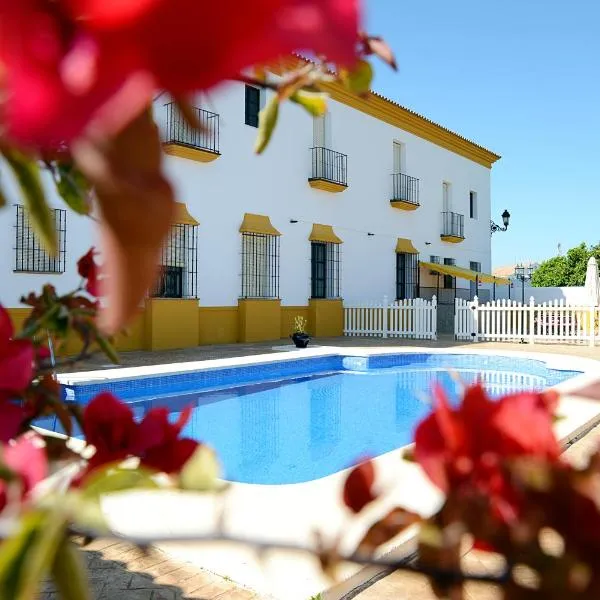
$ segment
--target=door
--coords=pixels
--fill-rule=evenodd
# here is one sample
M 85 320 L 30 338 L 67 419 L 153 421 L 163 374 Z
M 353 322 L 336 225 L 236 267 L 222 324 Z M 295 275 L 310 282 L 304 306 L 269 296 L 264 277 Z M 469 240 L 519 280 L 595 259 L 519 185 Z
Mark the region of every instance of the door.
M 444 181 L 443 186 L 443 211 L 446 212 L 450 212 L 451 208 L 450 201 L 450 184 Z

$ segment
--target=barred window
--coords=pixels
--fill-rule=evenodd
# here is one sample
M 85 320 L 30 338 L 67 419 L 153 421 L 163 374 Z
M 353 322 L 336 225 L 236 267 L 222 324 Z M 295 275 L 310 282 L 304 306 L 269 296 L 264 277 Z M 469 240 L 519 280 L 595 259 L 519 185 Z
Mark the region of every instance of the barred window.
M 340 289 L 340 244 L 320 242 L 311 242 L 311 296 L 316 299 L 323 298 L 338 298 L 341 296 Z
M 258 127 L 259 124 L 260 100 L 261 93 L 259 88 L 247 85 L 245 87 L 245 124 L 254 127 Z
M 478 285 L 478 281 L 470 281 L 470 293 L 472 299 L 479 294 Z M 470 261 L 470 270 L 481 273 L 481 263 L 474 261 Z
M 54 223 L 57 241 L 57 253 L 54 257 L 46 251 L 41 241 L 34 231 L 28 211 L 24 206 L 16 205 L 16 218 L 15 271 L 19 272 L 42 273 L 64 273 L 66 257 L 66 209 L 52 209 L 51 212 Z
M 177 224 L 172 226 L 169 236 L 162 248 L 160 262 L 160 271 L 152 296 L 162 298 L 197 298 L 197 269 L 198 253 L 197 226 L 188 224 Z
M 280 261 L 280 245 L 279 236 L 266 234 L 243 232 L 242 237 L 242 298 L 279 298 Z
M 419 294 L 419 262 L 418 255 L 410 253 L 396 253 L 396 299 L 401 300 L 417 298 Z
M 450 275 L 444 275 L 443 285 L 444 289 L 454 289 L 456 284 L 456 278 Z M 456 260 L 453 258 L 444 258 L 444 265 L 452 266 L 456 265 Z

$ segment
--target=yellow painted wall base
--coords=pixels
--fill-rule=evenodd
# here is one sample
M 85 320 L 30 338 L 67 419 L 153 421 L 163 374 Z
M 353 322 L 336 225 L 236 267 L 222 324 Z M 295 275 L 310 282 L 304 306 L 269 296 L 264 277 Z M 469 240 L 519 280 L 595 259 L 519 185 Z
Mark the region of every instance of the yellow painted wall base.
M 238 307 L 235 306 L 231 307 L 199 307 L 199 341 L 200 345 L 225 344 L 236 343 L 238 340 L 239 329 L 238 318 Z
M 146 330 L 146 350 L 163 350 L 193 347 L 199 344 L 199 319 L 198 300 L 150 298 L 146 300 L 145 322 Z
M 309 302 L 309 333 L 314 336 L 319 337 L 338 337 L 343 335 L 344 322 L 343 309 L 343 303 L 341 299 L 332 300 L 324 299 L 311 299 Z
M 238 303 L 239 330 L 238 339 L 239 342 L 253 342 L 275 340 L 280 339 L 281 333 L 281 300 L 255 299 L 240 299 Z
M 310 318 L 308 306 L 281 306 L 281 339 L 288 338 L 294 332 L 295 318 L 299 316 L 303 317 L 307 322 L 306 326 L 308 331 L 310 331 L 310 324 L 309 320 Z
M 393 208 L 409 211 L 413 211 L 419 208 L 420 205 L 410 202 L 403 200 L 391 200 L 390 203 Z
M 333 182 L 325 179 L 320 179 L 316 178 L 314 179 L 309 179 L 309 185 L 313 188 L 333 193 L 337 193 L 342 192 L 346 190 L 348 186 L 338 183 Z
M 163 144 L 163 149 L 166 154 L 199 162 L 211 162 L 220 157 L 219 153 L 208 150 L 172 143 Z
M 459 243 L 463 242 L 465 238 L 464 237 L 448 235 L 441 235 L 441 240 L 445 242 L 452 243 Z

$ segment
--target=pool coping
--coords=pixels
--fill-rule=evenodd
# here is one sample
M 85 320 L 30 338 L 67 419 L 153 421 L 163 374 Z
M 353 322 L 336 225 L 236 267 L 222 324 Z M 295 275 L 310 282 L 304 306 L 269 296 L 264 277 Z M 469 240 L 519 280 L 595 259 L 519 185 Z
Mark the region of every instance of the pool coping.
M 590 400 L 576 397 L 571 393 L 600 378 L 597 374 L 600 361 L 589 358 L 546 353 L 463 348 L 396 347 L 376 348 L 329 346 L 285 353 L 184 363 L 90 372 L 58 376 L 61 383 L 97 383 L 141 377 L 210 370 L 328 356 L 363 357 L 390 354 L 441 354 L 503 356 L 535 360 L 553 369 L 582 371 L 584 373 L 553 387 L 563 395 L 560 412 L 568 416 L 556 424 L 557 435 L 563 445 L 570 445 L 600 422 L 600 404 L 593 408 Z M 253 484 L 235 483 L 231 485 L 234 495 L 233 506 L 244 507 L 272 495 L 271 510 L 261 505 L 265 526 L 277 527 L 272 512 L 291 502 L 301 510 L 295 515 L 307 532 L 311 526 L 310 503 L 329 515 L 331 521 L 328 533 L 344 523 L 344 508 L 340 505 L 341 487 L 349 469 L 310 482 L 264 486 Z M 343 580 L 333 586 L 328 586 L 316 571 L 313 575 L 315 579 L 309 582 L 301 569 L 295 581 L 290 574 L 299 572 L 288 563 L 289 572 L 282 582 L 285 591 L 272 597 L 289 599 L 304 598 L 320 592 L 325 600 L 335 600 L 354 597 L 354 591 L 383 574 L 381 569 L 355 567 L 343 574 Z M 195 548 L 159 543 L 158 548 L 175 558 L 226 576 L 239 583 L 257 589 L 256 582 L 250 575 L 250 559 L 239 554 L 236 559 L 207 559 L 207 554 Z M 418 498 L 414 503 L 431 511 L 441 497 L 422 474 L 390 465 L 405 465 L 397 460 L 402 448 L 380 456 L 374 461 L 380 476 L 394 468 L 394 473 Z M 156 526 L 150 508 L 132 510 L 132 505 L 144 506 L 144 502 L 129 502 L 125 496 L 121 499 L 107 499 L 104 508 L 114 527 L 124 533 L 136 531 L 134 524 Z M 261 519 L 254 514 L 238 517 L 233 509 L 233 520 L 226 526 L 228 533 L 257 535 L 256 521 Z M 385 547 L 381 553 L 393 552 L 398 558 L 410 555 L 415 546 L 414 529 Z M 374 514 L 383 514 L 389 502 L 377 503 L 360 518 L 363 531 L 372 522 Z M 188 499 L 169 497 L 164 506 L 184 506 Z M 190 523 L 178 522 L 176 517 L 168 527 L 172 534 Z M 283 523 L 283 528 L 297 533 L 301 531 L 297 523 Z M 307 588 L 304 595 L 290 595 L 290 587 Z M 261 531 L 263 539 L 274 533 Z M 391 505 L 401 503 L 390 497 Z M 140 494 L 134 493 L 128 499 L 133 500 Z M 577 413 L 580 418 L 575 420 L 572 413 Z M 322 499 L 318 504 L 314 500 L 317 496 Z M 185 515 L 185 510 L 173 508 Z M 354 538 L 360 537 L 360 527 Z

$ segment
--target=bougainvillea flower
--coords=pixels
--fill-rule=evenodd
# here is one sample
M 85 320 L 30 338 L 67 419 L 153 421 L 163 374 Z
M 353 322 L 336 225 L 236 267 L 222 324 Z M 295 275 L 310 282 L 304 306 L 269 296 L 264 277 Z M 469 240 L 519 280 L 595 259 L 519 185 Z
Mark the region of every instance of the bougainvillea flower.
M 448 493 L 464 487 L 487 495 L 493 504 L 495 512 L 505 520 L 509 520 L 514 515 L 515 507 L 514 491 L 507 480 L 502 465 L 503 461 L 523 457 L 530 457 L 551 462 L 557 461 L 560 455 L 560 447 L 552 429 L 553 413 L 556 403 L 556 395 L 552 393 L 522 393 L 505 397 L 495 401 L 490 399 L 481 385 L 475 385 L 466 390 L 463 401 L 457 408 L 453 409 L 441 388 L 436 389 L 436 403 L 433 413 L 420 423 L 415 432 L 415 458 L 433 483 L 444 492 Z
M 208 88 L 256 63 L 269 61 L 294 50 L 310 49 L 340 63 L 351 63 L 357 46 L 358 0 L 261 0 L 251 3 L 228 0 L 217 2 L 200 2 L 194 0 L 22 0 L 0 0 L 0 21 L 4 28 L 0 42 L 0 62 L 4 64 L 3 85 L 6 92 L 3 114 L 9 137 L 27 145 L 52 147 L 77 137 L 91 120 L 99 127 L 117 131 L 134 117 L 151 100 L 153 89 L 160 88 L 178 94 Z
M 8 312 L 0 304 L 0 392 L 10 395 L 17 395 L 23 392 L 30 384 L 33 374 L 34 349 L 30 340 L 12 340 L 14 333 L 13 326 Z
M 3 445 L 0 454 L 0 461 L 16 476 L 21 487 L 22 498 L 25 498 L 35 485 L 44 479 L 48 473 L 47 459 L 43 443 L 39 437 L 31 432 L 23 435 L 14 443 Z M 0 511 L 4 508 L 7 502 L 7 490 L 8 484 L 0 479 Z
M 95 453 L 89 462 L 89 470 L 108 463 L 119 462 L 130 456 L 138 456 L 143 465 L 155 470 L 168 473 L 178 472 L 196 450 L 198 442 L 190 439 L 178 437 L 190 416 L 190 410 L 183 411 L 178 421 L 174 424 L 168 423 L 168 410 L 161 408 L 151 409 L 140 423 L 135 422 L 133 413 L 127 405 L 108 393 L 103 393 L 94 398 L 86 407 L 83 417 L 83 427 L 87 442 L 97 448 Z
M 375 482 L 375 471 L 372 461 L 367 461 L 360 464 L 353 469 L 348 476 L 345 482 L 343 493 L 343 499 L 344 503 L 352 512 L 356 513 L 360 512 L 377 497 L 373 490 L 373 486 Z
M 12 401 L 7 397 L 0 396 L 0 442 L 5 443 L 16 437 L 21 429 L 21 426 L 27 415 L 27 411 L 21 406 Z
M 85 288 L 87 292 L 93 296 L 98 297 L 100 293 L 99 289 L 98 274 L 98 267 L 94 259 L 95 253 L 95 249 L 92 247 L 85 255 L 80 258 L 77 264 L 78 273 L 82 278 L 86 279 L 86 283 Z

